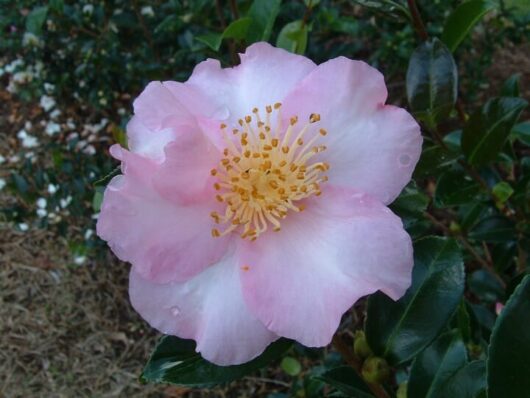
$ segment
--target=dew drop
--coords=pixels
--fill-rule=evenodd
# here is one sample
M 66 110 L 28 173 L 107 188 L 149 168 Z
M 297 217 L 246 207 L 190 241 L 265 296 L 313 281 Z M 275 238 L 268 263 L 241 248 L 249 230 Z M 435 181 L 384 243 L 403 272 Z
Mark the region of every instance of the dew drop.
M 174 306 L 170 307 L 170 309 L 171 313 L 175 316 L 178 316 L 180 312 L 180 308 L 177 306 Z
M 407 166 L 409 165 L 411 161 L 411 157 L 410 156 L 406 154 L 402 154 L 399 158 L 399 162 L 401 166 Z

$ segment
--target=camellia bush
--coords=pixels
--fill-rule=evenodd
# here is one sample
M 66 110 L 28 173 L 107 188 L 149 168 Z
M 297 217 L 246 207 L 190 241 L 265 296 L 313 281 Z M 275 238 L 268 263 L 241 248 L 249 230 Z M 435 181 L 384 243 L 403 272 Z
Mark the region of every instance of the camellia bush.
M 114 144 L 97 159 L 96 176 L 82 183 L 92 188 L 79 194 L 91 197 L 99 236 L 119 259 L 131 264 L 129 292 L 132 306 L 148 324 L 163 334 L 140 376 L 141 382 L 207 388 L 236 380 L 278 364 L 294 380 L 290 388 L 293 397 L 404 397 L 511 398 L 530 397 L 530 137 L 525 84 L 519 73 L 511 76 L 493 92 L 476 83 L 500 40 L 525 43 L 529 38 L 530 9 L 524 1 L 467 0 L 462 2 L 370 1 L 343 2 L 308 0 L 297 2 L 256 0 L 217 2 L 171 2 L 150 6 L 124 2 L 117 13 L 101 5 L 72 6 L 55 1 L 26 10 L 24 36 L 29 57 L 39 59 L 61 40 L 64 28 L 82 38 L 65 47 L 46 76 L 62 92 L 81 76 L 88 81 L 73 97 L 87 99 L 98 112 L 133 99 L 133 112 L 121 113 L 121 120 L 110 127 Z M 21 97 L 43 93 L 38 79 L 28 84 L 10 82 Z M 127 37 L 144 41 L 145 46 L 121 52 Z M 59 74 L 67 62 L 77 61 L 75 72 Z M 13 173 L 11 185 L 15 190 L 23 172 Z M 362 46 L 371 37 L 379 37 L 368 49 Z M 136 93 L 133 98 L 121 95 L 127 90 Z

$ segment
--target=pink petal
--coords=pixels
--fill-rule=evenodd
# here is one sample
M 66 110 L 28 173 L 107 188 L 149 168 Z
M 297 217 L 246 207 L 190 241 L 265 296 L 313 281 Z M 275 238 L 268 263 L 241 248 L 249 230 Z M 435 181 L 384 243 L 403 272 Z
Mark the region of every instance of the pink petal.
M 146 280 L 132 270 L 130 277 L 130 298 L 134 307 L 151 326 L 166 334 L 176 335 L 182 338 L 194 339 L 197 343 L 197 350 L 206 359 L 219 365 L 232 365 L 247 362 L 261 354 L 270 343 L 279 337 L 267 330 L 249 311 L 243 299 L 236 260 L 229 256 L 215 265 L 210 267 L 192 279 L 184 283 L 157 284 Z
M 294 339 L 307 346 L 323 346 L 329 343 L 339 324 L 342 315 L 362 296 L 381 290 L 394 299 L 399 298 L 410 285 L 412 264 L 412 249 L 410 237 L 404 230 L 400 219 L 387 208 L 371 197 L 348 190 L 326 187 L 321 196 L 308 201 L 306 210 L 302 213 L 289 215 L 280 231 L 276 233 L 269 232 L 259 237 L 256 241 L 243 244 L 241 257 L 246 265 L 241 272 L 244 296 L 252 312 L 272 331 L 279 335 Z
M 315 128 L 325 128 L 329 133 L 321 143 L 327 146 L 327 150 L 319 157 L 330 164 L 331 168 L 329 172 L 330 183 L 349 187 L 370 194 L 386 204 L 391 203 L 410 180 L 414 168 L 420 156 L 422 140 L 420 128 L 413 118 L 404 110 L 396 107 L 383 105 L 387 97 L 387 92 L 383 77 L 377 70 L 362 62 L 340 57 L 319 65 L 285 100 L 283 109 L 285 117 L 296 115 L 302 120 L 308 120 L 310 113 L 320 113 L 322 122 L 315 124 Z
M 211 196 L 209 201 L 191 201 L 185 206 L 164 197 L 155 186 L 153 182 L 161 166 L 154 162 L 115 146 L 112 150 L 114 155 L 122 159 L 124 175 L 117 176 L 110 183 L 106 189 L 97 225 L 98 236 L 107 241 L 113 251 L 121 260 L 130 262 L 143 277 L 157 282 L 180 281 L 186 280 L 220 259 L 226 250 L 228 238 L 212 239 L 211 234 L 211 221 L 209 214 L 217 205 Z
M 262 42 L 249 46 L 241 56 L 241 64 L 233 68 L 221 68 L 219 61 L 211 59 L 203 62 L 196 66 L 190 79 L 185 83 L 168 83 L 168 87 L 174 95 L 184 103 L 189 104 L 189 110 L 199 117 L 225 121 L 229 127 L 237 127 L 238 119 L 251 114 L 254 107 L 263 110 L 266 105 L 271 105 L 277 102 L 281 102 L 292 89 L 309 73 L 317 66 L 312 61 L 305 57 L 296 55 Z M 215 127 L 218 128 L 218 122 Z
M 153 181 L 156 188 L 167 200 L 174 201 L 180 204 L 190 204 L 214 199 L 216 193 L 213 188 L 215 179 L 210 175 L 211 170 L 216 167 L 220 159 L 220 154 L 217 148 L 196 128 L 180 128 L 175 140 L 164 147 L 165 159 L 160 165 L 159 171 L 153 177 Z

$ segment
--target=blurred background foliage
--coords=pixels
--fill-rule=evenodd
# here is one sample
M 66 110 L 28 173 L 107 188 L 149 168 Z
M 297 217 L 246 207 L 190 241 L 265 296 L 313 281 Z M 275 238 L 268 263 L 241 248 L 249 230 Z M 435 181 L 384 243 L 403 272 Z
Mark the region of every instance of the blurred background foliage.
M 0 196 L 3 242 L 23 241 L 39 248 L 35 235 L 43 231 L 62 243 L 60 259 L 45 270 L 46 274 L 60 268 L 64 279 L 88 267 L 89 276 L 114 270 L 105 245 L 94 236 L 94 225 L 106 177 L 117 165 L 108 155 L 108 147 L 116 141 L 126 146 L 125 125 L 132 114 L 131 102 L 151 80 L 186 80 L 198 62 L 208 58 L 219 58 L 224 66 L 237 65 L 239 52 L 252 42 L 265 40 L 291 51 L 306 55 L 318 63 L 340 55 L 364 60 L 383 72 L 389 91 L 389 103 L 409 107 L 422 123 L 426 139 L 423 154 L 412 182 L 392 206 L 415 240 L 432 234 L 449 237 L 447 241 L 420 240 L 418 253 L 437 251 L 451 260 L 461 250 L 467 276 L 455 285 L 454 307 L 416 347 L 422 349 L 441 334 L 423 355 L 431 358 L 463 349 L 467 359 L 485 360 L 493 327 L 501 308 L 528 271 L 530 239 L 530 122 L 524 99 L 530 98 L 530 3 L 524 0 L 468 1 L 465 10 L 455 17 L 463 2 L 455 0 L 419 1 L 418 7 L 426 30 L 419 28 L 407 1 L 386 0 L 154 1 L 126 0 L 102 1 L 0 1 Z M 373 396 L 348 368 L 337 367 L 341 362 L 337 352 L 296 347 L 271 370 L 261 372 L 259 381 L 237 385 L 235 396 L 301 397 L 340 396 Z M 410 368 L 411 355 L 394 348 L 384 337 L 368 331 L 375 326 L 366 320 L 368 347 L 393 365 L 391 379 L 384 379 L 385 388 L 403 398 L 407 379 L 413 386 L 409 397 L 422 397 L 430 387 L 416 383 L 413 374 L 438 374 L 418 359 Z M 345 344 L 352 346 L 365 322 L 366 305 L 362 301 L 344 319 Z M 27 392 L 57 391 L 57 379 L 71 395 L 75 384 L 52 374 L 50 381 L 27 386 Z M 392 307 L 376 295 L 368 301 L 368 319 L 374 319 Z M 466 359 L 451 375 L 464 379 L 473 373 L 484 374 L 484 363 L 468 365 Z M 134 379 L 140 371 L 135 367 L 128 376 L 114 382 L 120 391 L 142 391 Z M 5 371 L 13 373 L 11 388 L 26 374 L 6 353 Z M 6 275 L 4 293 L 20 282 L 21 274 L 12 268 Z M 6 292 L 2 302 L 26 301 L 26 293 Z M 137 326 L 124 332 L 133 343 L 140 339 Z M 143 379 L 166 380 L 150 367 Z M 124 296 L 122 274 L 111 281 Z M 86 390 L 89 397 L 111 387 L 104 382 L 100 390 Z M 125 317 L 134 325 L 140 322 L 129 312 Z M 141 362 L 146 350 L 132 353 Z M 158 389 L 162 397 L 175 392 Z M 427 278 L 414 287 L 420 290 Z M 426 73 L 426 62 L 434 69 Z M 16 322 L 17 314 L 6 314 Z M 15 333 L 9 325 L 4 333 Z M 153 343 L 142 338 L 142 344 Z

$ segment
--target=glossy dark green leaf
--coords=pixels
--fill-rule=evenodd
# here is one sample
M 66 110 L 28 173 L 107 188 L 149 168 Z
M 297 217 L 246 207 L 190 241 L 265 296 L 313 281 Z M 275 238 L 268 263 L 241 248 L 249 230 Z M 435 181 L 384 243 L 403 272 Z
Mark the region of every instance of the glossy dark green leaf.
M 464 343 L 459 333 L 454 331 L 442 335 L 416 357 L 412 365 L 408 385 L 408 398 L 432 398 L 439 397 L 438 392 L 440 389 L 455 372 L 467 363 L 467 355 Z
M 468 276 L 468 284 L 470 291 L 484 302 L 489 303 L 495 303 L 504 299 L 504 289 L 499 280 L 496 278 L 489 272 L 485 270 L 477 270 Z
M 265 1 L 261 0 L 254 0 L 248 12 L 247 16 L 251 18 L 252 22 L 248 29 L 246 40 L 248 44 L 260 41 L 269 41 L 275 21 L 280 9 L 281 0 L 269 0 Z
M 464 127 L 462 139 L 462 148 L 464 153 L 470 164 L 480 166 L 495 160 L 502 148 L 512 128 L 522 111 L 526 107 L 527 102 L 521 98 L 511 97 L 501 97 L 489 100 L 481 109 L 472 115 Z
M 450 170 L 442 174 L 437 183 L 434 198 L 434 202 L 437 207 L 442 207 L 454 205 L 459 205 L 469 203 L 475 200 L 477 195 L 482 189 L 482 187 L 464 172 L 460 170 Z
M 530 396 L 530 288 L 530 276 L 526 276 L 509 299 L 497 320 L 492 333 L 487 364 L 487 372 L 488 398 L 526 397 Z
M 349 366 L 341 366 L 326 372 L 317 378 L 322 380 L 348 396 L 360 398 L 374 398 L 363 379 Z
M 448 115 L 453 108 L 457 97 L 458 78 L 456 65 L 450 51 L 441 41 L 435 38 L 421 44 L 413 53 L 410 59 L 406 78 L 407 98 L 412 111 L 420 119 L 432 127 L 439 121 Z
M 495 8 L 496 4 L 490 0 L 470 0 L 462 3 L 453 11 L 445 23 L 442 35 L 442 40 L 453 53 L 455 50 L 477 22 L 488 12 Z
M 452 325 L 459 330 L 463 340 L 467 342 L 471 340 L 471 318 L 467 309 L 466 303 L 464 299 L 462 299 L 453 317 Z
M 307 24 L 304 24 L 302 20 L 298 20 L 289 23 L 284 26 L 280 32 L 278 36 L 276 46 L 297 54 L 304 54 L 307 46 L 308 34 L 308 28 Z
M 48 6 L 40 6 L 33 8 L 26 18 L 26 30 L 29 32 L 34 34 L 38 36 L 42 33 L 42 27 L 46 19 L 48 11 Z
M 251 24 L 252 19 L 248 17 L 244 17 L 234 21 L 228 25 L 222 34 L 214 33 L 210 33 L 196 37 L 197 40 L 207 45 L 215 51 L 218 51 L 221 45 L 223 39 L 229 38 L 238 39 L 244 39 Z
M 391 209 L 402 218 L 407 217 L 411 218 L 421 216 L 426 209 L 430 201 L 428 196 L 422 192 L 418 190 L 414 184 L 409 184 L 401 193 L 391 205 Z
M 519 123 L 512 128 L 512 134 L 519 140 L 523 143 L 528 146 L 530 146 L 530 121 L 524 121 L 526 122 Z
M 423 149 L 420 159 L 415 169 L 414 174 L 414 178 L 422 178 L 435 176 L 449 168 L 455 161 L 460 154 L 457 152 L 450 152 L 443 148 L 437 145 L 433 145 Z
M 452 374 L 440 388 L 435 396 L 438 398 L 478 398 L 485 392 L 486 386 L 486 366 L 485 361 L 474 361 L 461 368 L 456 372 Z
M 512 221 L 502 216 L 492 216 L 483 219 L 469 232 L 468 237 L 474 240 L 495 243 L 510 242 L 514 240 L 516 235 L 515 226 Z
M 194 341 L 180 339 L 174 336 L 164 336 L 160 340 L 144 369 L 140 379 L 145 382 L 168 383 L 180 385 L 199 387 L 207 387 L 235 380 L 263 367 L 273 360 L 280 358 L 292 345 L 292 341 L 285 339 L 281 339 L 271 344 L 259 357 L 245 364 L 230 366 L 218 366 L 207 361 L 195 352 L 195 345 Z
M 506 97 L 519 97 L 520 95 L 520 89 L 519 87 L 520 83 L 521 75 L 522 74 L 518 73 L 511 76 L 504 82 L 502 87 L 501 90 L 501 96 Z
M 403 297 L 395 302 L 385 295 L 379 292 L 371 296 L 368 301 L 365 329 L 368 342 L 373 351 L 379 356 L 385 357 L 393 364 L 401 363 L 411 358 L 432 341 L 447 323 L 457 307 L 463 294 L 464 284 L 464 268 L 460 249 L 454 240 L 436 237 L 429 237 L 416 242 L 414 246 L 414 265 L 412 277 L 412 285 Z

